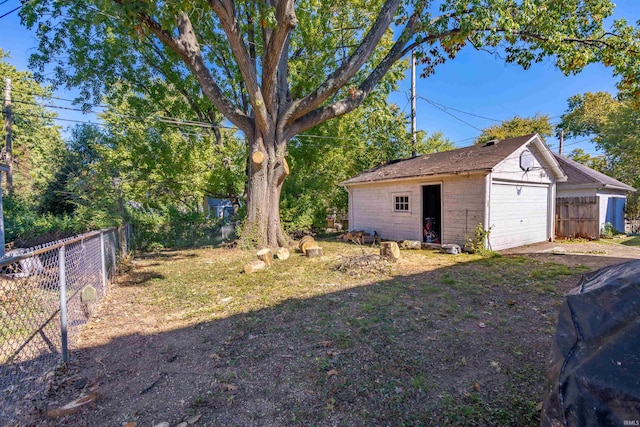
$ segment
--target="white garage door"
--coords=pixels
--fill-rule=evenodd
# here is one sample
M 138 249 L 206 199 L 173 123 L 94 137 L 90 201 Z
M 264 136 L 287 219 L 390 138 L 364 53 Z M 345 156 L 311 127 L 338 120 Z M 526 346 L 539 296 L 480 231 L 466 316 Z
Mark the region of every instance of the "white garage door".
M 547 240 L 548 206 L 548 196 L 549 188 L 545 186 L 517 185 L 511 184 L 493 183 L 491 191 L 490 214 L 490 224 L 492 228 L 489 236 L 492 250 L 499 250 Z

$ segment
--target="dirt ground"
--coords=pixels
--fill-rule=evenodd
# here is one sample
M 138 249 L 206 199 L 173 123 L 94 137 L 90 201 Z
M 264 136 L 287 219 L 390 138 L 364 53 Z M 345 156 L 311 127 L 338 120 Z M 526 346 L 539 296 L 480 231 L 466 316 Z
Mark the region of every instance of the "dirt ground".
M 351 425 L 537 425 L 546 366 L 562 294 L 577 284 L 580 273 L 640 257 L 640 248 L 592 242 L 573 243 L 551 242 L 504 251 L 502 258 L 487 260 L 426 254 L 421 250 L 403 256 L 393 275 L 377 279 L 343 280 L 333 271 L 314 273 L 311 277 L 287 276 L 286 281 L 275 286 L 309 286 L 310 291 L 302 291 L 270 307 L 254 310 L 242 305 L 230 308 L 241 300 L 249 306 L 262 297 L 258 289 L 270 286 L 258 277 L 230 297 L 215 287 L 237 273 L 237 253 L 220 250 L 169 254 L 137 260 L 135 271 L 121 278 L 82 335 L 81 343 L 72 353 L 71 363 L 57 375 L 48 392 L 48 408 L 57 408 L 84 394 L 97 393 L 100 399 L 75 414 L 51 420 L 34 420 L 35 425 L 94 426 L 209 426 Z M 173 296 L 161 293 L 158 286 L 172 278 L 160 267 L 168 261 L 182 278 L 194 269 L 217 265 L 203 288 L 213 289 L 202 301 L 215 300 L 219 311 L 208 321 L 201 321 L 170 304 Z M 203 290 L 191 284 L 183 291 L 197 298 Z M 293 266 L 272 273 L 285 275 Z

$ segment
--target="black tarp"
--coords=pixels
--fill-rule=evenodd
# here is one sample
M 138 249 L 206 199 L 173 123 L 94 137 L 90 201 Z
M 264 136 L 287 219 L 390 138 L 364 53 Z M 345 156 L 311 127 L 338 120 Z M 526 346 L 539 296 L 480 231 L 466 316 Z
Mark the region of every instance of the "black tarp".
M 640 259 L 601 269 L 583 276 L 579 286 L 570 292 L 560 310 L 555 340 L 553 345 L 551 365 L 548 372 L 548 382 L 540 426 L 619 426 L 640 425 Z

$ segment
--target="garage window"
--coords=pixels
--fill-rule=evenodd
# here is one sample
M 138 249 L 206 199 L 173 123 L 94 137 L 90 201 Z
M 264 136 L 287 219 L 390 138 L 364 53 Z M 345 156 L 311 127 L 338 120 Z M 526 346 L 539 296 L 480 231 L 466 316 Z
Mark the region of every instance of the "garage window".
M 409 212 L 410 204 L 410 198 L 408 194 L 404 194 L 402 195 L 395 195 L 394 198 L 394 211 L 399 212 Z

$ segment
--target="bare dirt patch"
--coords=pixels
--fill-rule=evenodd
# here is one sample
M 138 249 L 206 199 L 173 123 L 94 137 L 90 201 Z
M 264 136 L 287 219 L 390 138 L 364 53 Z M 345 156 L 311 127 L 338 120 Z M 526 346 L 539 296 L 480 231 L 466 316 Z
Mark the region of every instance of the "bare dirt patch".
M 562 292 L 576 284 L 580 273 L 622 259 L 640 257 L 633 247 L 612 257 L 601 253 L 552 254 L 530 249 L 526 255 L 512 254 L 488 259 L 470 255 L 446 255 L 428 251 L 405 251 L 390 272 L 354 277 L 336 270 L 341 256 L 374 253 L 378 250 L 331 242 L 322 242 L 326 256 L 311 260 L 297 254 L 266 271 L 250 275 L 241 274 L 243 263 L 255 257 L 253 253 L 224 249 L 164 252 L 138 259 L 134 270 L 121 278 L 86 329 L 66 369 L 57 375 L 49 393 L 48 405 L 55 408 L 92 391 L 102 395 L 95 405 L 53 423 L 57 425 L 119 426 L 131 421 L 146 427 L 164 421 L 173 426 L 189 419 L 200 425 L 537 425 L 546 365 Z

